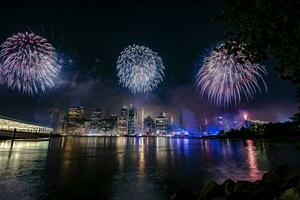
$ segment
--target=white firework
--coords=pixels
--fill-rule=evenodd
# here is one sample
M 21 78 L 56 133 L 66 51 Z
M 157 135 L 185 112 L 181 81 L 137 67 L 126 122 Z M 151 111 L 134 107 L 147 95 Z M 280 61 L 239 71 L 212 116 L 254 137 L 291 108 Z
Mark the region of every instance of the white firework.
M 34 33 L 25 32 L 15 34 L 8 38 L 6 40 L 1 46 L 0 56 L 1 64 L 1 72 L 3 76 L 4 80 L 9 88 L 16 89 L 19 91 L 22 91 L 27 94 L 33 95 L 34 93 L 45 92 L 45 90 L 54 86 L 56 77 L 57 77 L 60 71 L 61 67 L 58 63 L 58 60 L 56 52 L 53 46 L 44 38 L 34 34 Z
M 260 80 L 263 84 L 267 92 L 267 87 L 263 78 L 267 73 L 264 66 L 255 63 L 251 63 L 241 51 L 239 51 L 235 54 L 230 54 L 223 43 L 214 50 L 210 52 L 209 56 L 204 58 L 203 65 L 200 69 L 197 75 L 197 85 L 203 98 L 207 98 L 209 102 L 217 106 L 224 106 L 236 105 L 240 103 L 243 97 L 245 97 L 247 101 L 253 98 L 257 91 L 261 91 L 259 84 Z
M 164 66 L 162 60 L 157 53 L 152 51 L 150 48 L 142 46 L 137 45 L 129 46 L 123 50 L 118 58 L 117 65 L 117 75 L 119 78 L 120 84 L 124 87 L 128 88 L 133 94 L 142 93 L 146 93 L 152 91 L 162 82 L 164 75 Z

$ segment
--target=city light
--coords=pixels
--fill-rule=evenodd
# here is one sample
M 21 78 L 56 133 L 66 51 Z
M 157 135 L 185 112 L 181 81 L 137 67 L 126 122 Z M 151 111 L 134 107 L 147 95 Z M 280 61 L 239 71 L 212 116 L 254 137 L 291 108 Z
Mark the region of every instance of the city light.
M 97 108 L 90 111 L 79 105 L 70 107 L 67 112 L 63 113 L 57 109 L 51 109 L 52 113 L 51 114 L 52 118 L 55 119 L 53 125 L 55 130 L 61 134 L 66 135 L 99 136 L 115 136 L 148 137 L 158 136 L 171 137 L 195 137 L 197 138 L 209 136 L 217 136 L 222 132 L 234 129 L 247 128 L 252 124 L 268 123 L 258 120 L 249 120 L 249 113 L 245 111 L 244 112 L 231 115 L 226 114 L 215 116 L 217 117 L 206 118 L 198 124 L 194 124 L 197 128 L 195 129 L 184 124 L 182 114 L 180 111 L 177 120 L 173 120 L 173 116 L 166 112 L 161 112 L 156 115 L 145 115 L 145 113 L 154 113 L 153 111 L 147 110 L 147 107 L 141 106 L 137 107 L 132 104 L 128 107 L 126 106 L 119 108 L 119 113 L 107 115 L 103 115 L 101 109 Z

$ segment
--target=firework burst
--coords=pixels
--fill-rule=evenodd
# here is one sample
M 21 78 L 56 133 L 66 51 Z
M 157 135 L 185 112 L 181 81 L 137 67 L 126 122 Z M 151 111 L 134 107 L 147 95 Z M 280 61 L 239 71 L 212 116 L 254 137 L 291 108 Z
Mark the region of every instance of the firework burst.
M 25 32 L 15 34 L 8 38 L 1 46 L 0 56 L 1 64 L 1 72 L 3 76 L 4 80 L 9 88 L 24 92 L 24 93 L 32 95 L 36 93 L 45 92 L 49 88 L 53 87 L 55 83 L 55 80 L 58 75 L 60 71 L 61 67 L 58 63 L 58 60 L 56 52 L 53 46 L 44 38 L 34 34 L 34 33 Z
M 120 84 L 124 87 L 128 88 L 133 94 L 142 93 L 146 93 L 152 91 L 162 82 L 164 75 L 164 68 L 162 60 L 155 51 L 154 52 L 149 48 L 142 46 L 137 45 L 129 46 L 123 50 L 118 58 L 117 65 L 117 75 L 120 80 Z
M 261 91 L 259 84 L 259 81 L 261 81 L 267 91 L 267 88 L 262 75 L 266 75 L 267 73 L 263 65 L 255 64 L 251 63 L 240 50 L 235 54 L 230 54 L 223 44 L 220 44 L 217 48 L 210 52 L 209 56 L 204 58 L 203 65 L 200 69 L 197 75 L 197 85 L 203 98 L 206 97 L 208 101 L 217 106 L 224 106 L 236 105 L 241 102 L 242 98 L 245 97 L 247 101 L 253 98 L 257 91 Z

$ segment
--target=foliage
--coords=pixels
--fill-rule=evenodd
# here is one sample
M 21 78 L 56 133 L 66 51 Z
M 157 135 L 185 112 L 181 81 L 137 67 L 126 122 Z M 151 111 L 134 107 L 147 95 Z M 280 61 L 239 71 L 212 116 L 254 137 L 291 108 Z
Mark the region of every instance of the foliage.
M 276 61 L 274 68 L 277 75 L 284 80 L 289 80 L 297 85 L 297 93 L 296 97 L 298 103 L 300 100 L 300 23 L 300 16 L 299 12 L 300 8 L 300 0 L 287 0 L 283 1 L 279 0 L 245 0 L 241 1 L 231 0 L 224 0 L 221 4 L 221 10 L 216 20 L 223 22 L 228 25 L 228 29 L 223 36 L 226 41 L 228 41 L 225 47 L 235 54 L 239 51 L 246 55 L 250 61 L 259 63 L 268 60 L 269 57 Z M 298 112 L 292 119 L 300 123 L 300 107 L 298 107 Z M 245 48 L 240 48 L 239 44 L 245 45 Z
M 241 1 L 231 0 L 225 0 L 222 4 L 220 14 L 215 18 L 218 20 L 226 23 L 229 28 L 224 35 L 224 38 L 229 41 L 236 41 L 236 43 L 227 43 L 235 53 L 239 47 L 237 44 L 242 43 L 248 45 L 243 51 L 251 61 L 261 62 L 267 59 L 269 54 L 270 55 L 275 58 L 276 62 L 275 68 L 277 73 L 281 78 L 292 81 L 295 83 L 300 83 L 300 16 L 299 12 L 300 8 L 300 1 L 296 0 L 288 0 L 284 1 L 276 0 L 245 0 Z
M 287 122 L 283 123 L 273 123 L 265 124 L 257 125 L 259 124 L 254 124 L 247 128 L 242 127 L 242 128 L 238 130 L 236 129 L 232 129 L 226 132 L 224 132 L 220 133 L 220 136 L 227 138 L 262 138 L 283 137 L 295 137 L 300 136 L 300 130 L 298 124 L 294 122 Z

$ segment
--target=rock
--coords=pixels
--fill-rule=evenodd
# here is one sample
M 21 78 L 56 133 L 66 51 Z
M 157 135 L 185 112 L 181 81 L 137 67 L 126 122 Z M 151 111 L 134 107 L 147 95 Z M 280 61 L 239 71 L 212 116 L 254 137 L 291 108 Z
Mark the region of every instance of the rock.
M 299 200 L 300 198 L 300 194 L 298 190 L 294 187 L 291 188 L 286 190 L 281 194 L 279 199 L 282 200 Z
M 296 168 L 292 170 L 289 170 L 289 172 L 286 176 L 286 178 L 285 178 L 283 183 L 280 185 L 280 189 L 284 191 L 292 187 L 300 187 L 300 169 L 298 168 Z
M 291 170 L 288 175 L 288 179 L 297 178 L 295 177 L 299 178 L 300 176 L 300 168 L 294 168 L 296 169 Z
M 229 178 L 220 185 L 213 181 L 211 181 L 204 185 L 199 193 L 193 193 L 183 189 L 177 191 L 170 199 L 176 200 L 180 200 L 182 199 L 187 200 L 191 199 L 192 200 L 196 199 L 199 200 L 249 200 L 255 199 L 266 200 L 300 200 L 300 168 L 290 169 L 287 165 L 283 165 L 263 175 L 262 180 L 255 181 L 254 183 L 247 181 L 237 181 L 236 183 Z
M 282 184 L 280 189 L 283 190 L 289 189 L 289 188 L 293 187 L 300 188 L 300 177 L 295 177 L 288 179 Z
M 219 197 L 223 196 L 224 193 L 223 192 L 221 188 L 217 183 L 213 181 L 209 181 L 201 190 L 199 194 L 197 199 L 199 200 L 202 199 L 215 199 Z
M 256 198 L 253 194 L 249 193 L 250 194 L 246 193 L 235 193 L 231 195 L 230 196 L 228 199 L 229 200 L 260 200 L 264 198 Z
M 254 189 L 255 191 L 256 185 L 254 183 L 247 181 L 237 181 L 236 185 L 235 183 L 234 192 L 237 193 L 253 193 Z
M 225 180 L 223 184 L 221 186 L 225 194 L 232 194 L 234 192 L 235 182 L 230 179 L 226 179 L 228 180 Z
M 194 195 L 195 194 L 185 189 L 180 189 L 174 193 L 170 198 L 172 200 L 196 200 L 196 196 Z
M 275 185 L 278 186 L 283 182 L 283 180 L 278 173 L 274 171 L 270 171 L 270 172 L 264 174 L 262 178 L 262 182 L 275 186 Z
M 255 187 L 252 193 L 255 197 L 254 199 L 274 199 L 275 196 L 278 195 L 278 189 L 270 186 L 270 185 L 265 183 L 261 181 L 257 181 L 253 184 L 255 184 Z
M 229 197 L 225 196 L 221 196 L 217 197 L 212 199 L 213 200 L 229 200 Z
M 282 165 L 278 167 L 275 169 L 275 171 L 281 178 L 282 179 L 288 178 L 287 177 L 287 176 L 289 173 L 290 169 L 288 165 Z

